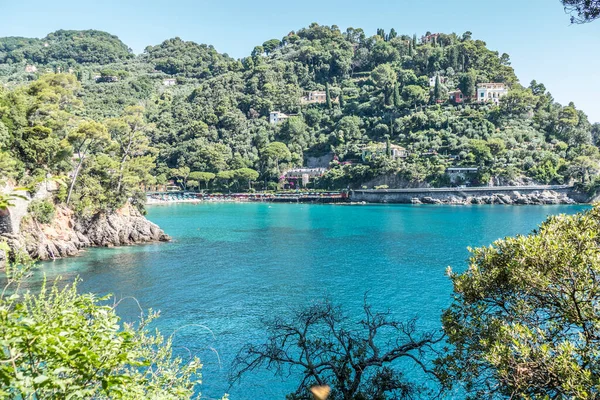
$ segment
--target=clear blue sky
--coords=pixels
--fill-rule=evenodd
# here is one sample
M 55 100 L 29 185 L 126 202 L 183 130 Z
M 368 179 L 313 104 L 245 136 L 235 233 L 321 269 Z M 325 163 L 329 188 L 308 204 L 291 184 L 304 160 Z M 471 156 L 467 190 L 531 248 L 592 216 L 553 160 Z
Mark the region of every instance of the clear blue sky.
M 104 0 L 100 1 L 72 0 L 49 1 L 45 0 L 0 0 L 0 36 L 42 37 L 57 29 L 95 29 L 107 31 L 118 36 L 138 54 L 148 45 L 154 45 L 175 36 L 201 43 L 211 44 L 218 50 L 236 58 L 248 55 L 254 46 L 272 38 L 281 38 L 290 31 L 307 26 L 312 22 L 329 25 L 336 24 L 343 30 L 348 27 L 363 28 L 368 35 L 373 35 L 378 27 L 388 30 L 393 26 L 399 33 L 450 32 L 462 33 L 468 30 L 473 31 L 474 37 L 485 41 L 491 49 L 510 54 L 513 66 L 522 84 L 526 85 L 533 79 L 543 82 L 558 101 L 564 104 L 572 101 L 587 113 L 592 122 L 600 122 L 600 20 L 586 25 L 571 25 L 558 0 L 427 0 L 381 0 L 377 1 L 333 0 L 278 1 L 272 0 L 191 0 L 169 1 L 143 0 Z

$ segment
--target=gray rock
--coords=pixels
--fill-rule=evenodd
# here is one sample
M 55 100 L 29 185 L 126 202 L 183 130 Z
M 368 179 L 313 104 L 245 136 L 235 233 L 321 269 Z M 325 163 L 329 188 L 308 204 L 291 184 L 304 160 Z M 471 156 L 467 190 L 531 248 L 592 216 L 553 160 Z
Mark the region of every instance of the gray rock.
M 102 247 L 109 247 L 161 241 L 169 241 L 170 237 L 163 232 L 157 225 L 149 221 L 132 206 L 126 205 L 122 210 L 109 213 L 100 213 L 88 218 L 79 218 L 67 211 L 63 211 L 61 222 L 56 219 L 55 224 L 64 224 L 58 230 L 59 226 L 54 227 L 60 232 L 59 238 L 48 238 L 34 223 L 22 227 L 22 231 L 17 235 L 2 235 L 9 241 L 9 247 L 15 251 L 25 251 L 33 258 L 43 260 L 76 255 L 80 249 L 91 246 Z

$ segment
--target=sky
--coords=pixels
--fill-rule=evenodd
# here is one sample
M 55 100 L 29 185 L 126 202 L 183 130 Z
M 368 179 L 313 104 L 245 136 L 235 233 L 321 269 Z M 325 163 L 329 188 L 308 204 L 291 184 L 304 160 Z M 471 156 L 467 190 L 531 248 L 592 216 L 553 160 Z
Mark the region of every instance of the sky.
M 559 0 L 381 0 L 377 1 L 331 0 L 278 1 L 272 0 L 173 0 L 169 1 L 145 0 L 63 0 L 51 2 L 44 0 L 0 0 L 0 37 L 7 36 L 42 37 L 57 29 L 98 29 L 116 35 L 137 54 L 149 45 L 156 45 L 169 38 L 177 36 L 183 39 L 212 45 L 219 51 L 237 58 L 247 56 L 255 46 L 273 38 L 280 39 L 292 30 L 297 30 L 314 22 L 324 25 L 336 25 L 344 31 L 347 27 L 362 28 L 368 36 L 375 34 L 377 28 L 395 28 L 400 34 L 421 35 L 427 31 L 449 33 L 471 31 L 474 38 L 485 41 L 489 48 L 510 55 L 512 64 L 521 83 L 527 86 L 532 79 L 542 82 L 558 102 L 567 104 L 572 101 L 589 116 L 591 122 L 600 122 L 600 20 L 585 25 L 572 25 Z

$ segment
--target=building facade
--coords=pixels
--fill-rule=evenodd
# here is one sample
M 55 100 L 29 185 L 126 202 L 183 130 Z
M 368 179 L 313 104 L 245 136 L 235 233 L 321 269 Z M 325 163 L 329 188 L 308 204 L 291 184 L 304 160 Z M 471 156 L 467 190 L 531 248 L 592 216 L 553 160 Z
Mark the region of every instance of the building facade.
M 465 99 L 465 97 L 461 91 L 460 90 L 456 90 L 448 93 L 449 97 L 449 101 L 451 101 L 455 103 L 463 103 Z
M 482 103 L 491 102 L 497 105 L 499 104 L 500 99 L 508 93 L 508 89 L 506 87 L 504 83 L 482 83 L 477 86 L 477 102 Z
M 296 183 L 294 187 L 305 186 L 312 180 L 316 178 L 320 177 L 326 172 L 326 168 L 296 168 L 286 171 L 282 178 L 288 181 L 291 187 L 294 181 Z
M 269 122 L 272 124 L 277 124 L 286 120 L 290 117 L 286 114 L 279 111 L 273 111 L 270 113 Z
M 304 103 L 325 103 L 326 101 L 326 92 L 324 91 L 308 91 L 304 97 L 300 100 Z
M 387 155 L 387 143 L 377 143 L 365 146 L 362 150 L 362 161 L 369 161 L 374 157 Z M 408 152 L 404 147 L 392 144 L 390 144 L 390 157 L 394 160 L 398 158 L 405 158 L 408 156 Z

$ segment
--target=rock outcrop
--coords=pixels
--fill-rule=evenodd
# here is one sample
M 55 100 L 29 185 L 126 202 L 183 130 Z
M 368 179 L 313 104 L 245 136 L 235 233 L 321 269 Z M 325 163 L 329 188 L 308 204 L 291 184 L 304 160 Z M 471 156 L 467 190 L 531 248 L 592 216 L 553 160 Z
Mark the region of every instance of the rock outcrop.
M 497 193 L 489 195 L 475 195 L 471 196 L 467 195 L 447 195 L 434 197 L 434 196 L 413 197 L 410 203 L 417 204 L 458 204 L 462 205 L 475 204 L 493 204 L 516 205 L 541 205 L 564 204 L 576 204 L 577 202 L 564 193 L 548 190 L 530 193 L 521 193 L 517 190 L 507 193 Z
M 110 247 L 171 240 L 168 236 L 155 224 L 146 219 L 135 207 L 128 204 L 116 211 L 108 213 L 100 213 L 88 218 L 80 217 L 64 206 L 57 206 L 53 222 L 49 224 L 40 224 L 29 216 L 23 218 L 18 232 L 0 233 L 0 240 L 4 239 L 9 245 L 12 252 L 25 252 L 35 259 L 45 260 L 76 255 L 82 249 L 88 247 Z
M 472 204 L 536 205 L 569 204 L 587 203 L 591 200 L 588 195 L 577 191 L 573 188 L 568 186 L 560 187 L 547 187 L 524 186 L 520 187 L 482 187 L 460 188 L 417 188 L 368 190 L 353 190 L 350 194 L 350 201 L 355 202 L 380 203 L 447 204 L 467 205 Z

